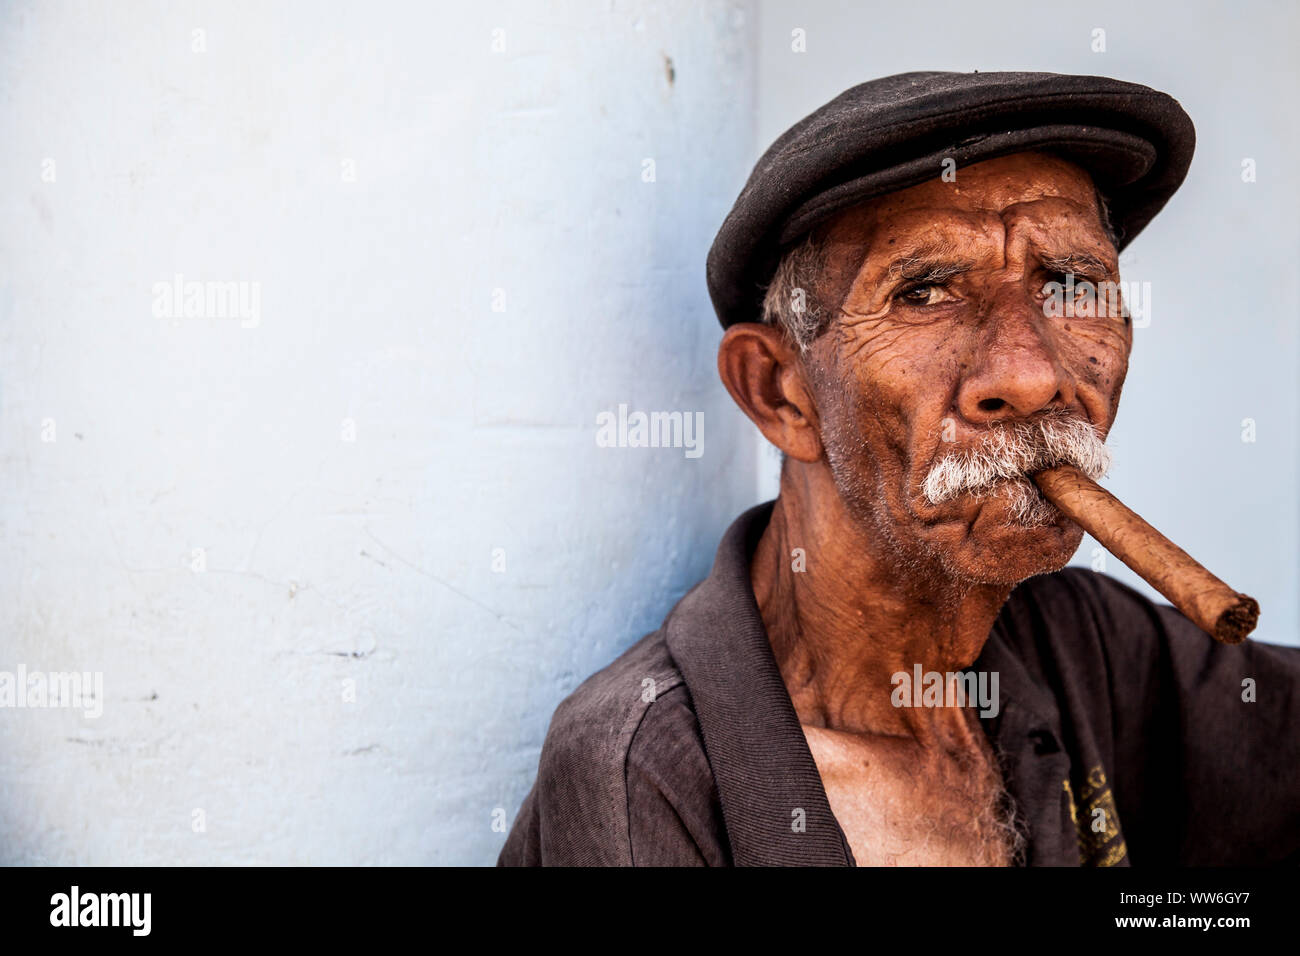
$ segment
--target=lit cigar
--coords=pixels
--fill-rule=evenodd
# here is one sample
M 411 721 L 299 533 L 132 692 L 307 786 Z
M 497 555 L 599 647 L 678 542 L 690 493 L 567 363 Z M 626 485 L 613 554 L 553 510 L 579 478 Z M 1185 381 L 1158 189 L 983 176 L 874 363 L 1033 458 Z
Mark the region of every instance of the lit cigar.
M 1046 498 L 1158 591 L 1196 625 L 1224 644 L 1238 644 L 1255 628 L 1260 610 L 1256 600 L 1231 588 L 1105 490 L 1073 466 L 1062 465 L 1030 476 Z

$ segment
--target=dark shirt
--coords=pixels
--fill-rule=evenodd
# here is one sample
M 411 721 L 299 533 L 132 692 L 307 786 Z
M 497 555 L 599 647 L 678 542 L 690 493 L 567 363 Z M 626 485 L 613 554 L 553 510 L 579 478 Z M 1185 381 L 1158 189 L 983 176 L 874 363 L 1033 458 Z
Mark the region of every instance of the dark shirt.
M 973 670 L 999 673 L 999 712 L 981 719 L 1027 837 L 1026 865 L 1257 865 L 1300 860 L 1300 649 L 1257 643 L 1219 645 L 1172 607 L 1155 604 L 1119 582 L 1087 569 L 1069 568 L 1029 579 L 1012 591 Z M 500 854 L 498 865 L 855 865 L 771 650 L 750 582 L 749 560 L 772 511 L 772 502 L 747 511 L 725 532 L 710 576 L 685 595 L 661 626 L 583 684 L 556 709 L 543 746 L 537 776 Z

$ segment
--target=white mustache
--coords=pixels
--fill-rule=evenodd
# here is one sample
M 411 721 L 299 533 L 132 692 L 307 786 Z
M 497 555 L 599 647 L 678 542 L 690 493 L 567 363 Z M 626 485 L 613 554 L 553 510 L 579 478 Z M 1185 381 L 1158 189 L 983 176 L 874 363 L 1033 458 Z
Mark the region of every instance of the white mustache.
M 1090 423 L 1069 413 L 1051 412 L 1033 419 L 993 424 L 978 445 L 949 453 L 933 465 L 920 486 L 922 495 L 929 504 L 938 505 L 966 493 L 985 498 L 1000 495 L 1011 498 L 1011 520 L 1027 525 L 1047 524 L 1055 520 L 1057 510 L 1038 494 L 1027 475 L 1060 464 L 1071 464 L 1095 480 L 1105 476 L 1111 465 L 1112 457 L 1098 429 Z

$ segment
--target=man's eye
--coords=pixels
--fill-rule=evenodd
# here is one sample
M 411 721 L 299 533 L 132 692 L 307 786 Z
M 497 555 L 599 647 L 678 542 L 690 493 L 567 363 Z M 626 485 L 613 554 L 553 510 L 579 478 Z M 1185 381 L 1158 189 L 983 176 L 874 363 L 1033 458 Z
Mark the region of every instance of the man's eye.
M 1068 289 L 1075 300 L 1090 298 L 1095 295 L 1097 288 L 1097 282 L 1089 277 L 1078 274 L 1068 275 L 1064 273 L 1048 273 L 1048 280 L 1044 285 L 1041 294 L 1046 297 L 1064 297 Z
M 895 294 L 895 300 L 911 305 L 917 305 L 921 306 L 937 304 L 953 297 L 942 285 L 931 283 L 919 283 L 906 287 Z

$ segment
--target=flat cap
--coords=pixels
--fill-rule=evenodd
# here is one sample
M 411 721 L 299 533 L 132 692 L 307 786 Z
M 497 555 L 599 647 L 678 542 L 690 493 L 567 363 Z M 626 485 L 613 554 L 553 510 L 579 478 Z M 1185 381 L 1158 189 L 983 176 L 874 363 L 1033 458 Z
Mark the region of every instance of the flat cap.
M 1174 98 L 1145 86 L 1103 77 L 1031 72 L 915 72 L 886 77 L 854 86 L 791 127 L 762 155 L 715 239 L 707 258 L 707 286 L 721 325 L 760 320 L 763 295 L 783 252 L 817 225 L 845 208 L 882 194 L 917 185 L 942 174 L 946 158 L 959 167 L 1016 152 L 1039 150 L 1062 156 L 1087 170 L 1106 200 L 1122 250 L 1149 223 L 1183 182 L 1195 148 L 1194 124 Z

